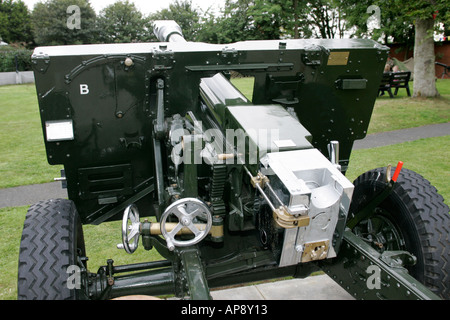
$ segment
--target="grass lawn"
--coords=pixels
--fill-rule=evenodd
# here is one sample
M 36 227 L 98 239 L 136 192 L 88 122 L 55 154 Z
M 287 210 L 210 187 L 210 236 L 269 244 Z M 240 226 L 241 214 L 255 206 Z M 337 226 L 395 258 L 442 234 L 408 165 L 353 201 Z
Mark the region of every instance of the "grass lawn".
M 394 167 L 400 161 L 405 162 L 403 167 L 414 171 L 422 175 L 436 187 L 445 200 L 446 204 L 450 206 L 450 185 L 448 182 L 450 179 L 450 163 L 448 159 L 450 158 L 450 134 L 448 136 L 424 139 L 388 146 L 369 149 L 357 150 L 353 151 L 350 160 L 349 169 L 346 175 L 349 180 L 353 182 L 359 175 L 369 170 L 380 167 L 384 167 L 391 163 Z
M 377 98 L 370 124 L 368 130 L 368 134 L 415 127 L 428 124 L 441 123 L 445 123 L 450 121 L 450 80 L 437 80 L 437 88 L 440 93 L 441 97 L 433 99 L 422 98 L 412 99 L 406 95 L 406 89 L 400 89 L 397 96 L 393 99 L 387 94 Z M 411 93 L 413 93 L 413 83 L 410 84 Z
M 100 266 L 106 265 L 106 259 L 112 258 L 115 265 L 161 260 L 163 259 L 156 250 L 145 251 L 141 244 L 133 255 L 128 254 L 123 250 L 116 249 L 116 244 L 122 243 L 121 236 L 121 221 L 107 222 L 97 226 L 88 225 L 83 226 L 83 230 L 85 238 L 87 254 L 89 256 L 88 267 L 90 272 L 96 272 Z M 0 230 L 2 234 L 2 243 L 0 247 L 0 300 L 15 300 L 17 297 L 17 280 L 18 260 L 20 243 L 23 225 L 28 206 L 8 208 L 0 208 Z
M 34 84 L 26 84 L 28 85 L 0 86 L 0 188 L 4 188 L 29 184 L 52 182 L 54 177 L 59 177 L 61 166 L 51 166 L 47 163 L 39 112 Z

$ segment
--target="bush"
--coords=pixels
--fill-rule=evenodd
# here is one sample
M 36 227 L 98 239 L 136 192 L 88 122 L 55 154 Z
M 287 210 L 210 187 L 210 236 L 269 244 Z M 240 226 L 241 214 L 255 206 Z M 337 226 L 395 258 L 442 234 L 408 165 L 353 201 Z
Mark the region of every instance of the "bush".
M 32 71 L 31 64 L 31 59 L 32 51 L 26 49 L 4 48 L 0 48 L 0 72 L 12 72 L 16 71 L 16 55 L 17 57 L 17 63 L 18 71 Z

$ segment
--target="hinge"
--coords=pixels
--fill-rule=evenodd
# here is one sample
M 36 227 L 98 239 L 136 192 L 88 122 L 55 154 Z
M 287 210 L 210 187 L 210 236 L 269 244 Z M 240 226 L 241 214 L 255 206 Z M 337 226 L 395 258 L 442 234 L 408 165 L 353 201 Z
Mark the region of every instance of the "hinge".
M 322 63 L 322 55 L 324 54 L 328 57 L 330 53 L 328 49 L 324 48 L 323 46 L 313 45 L 305 49 L 305 51 L 302 55 L 302 60 L 305 65 L 310 66 L 320 66 Z
M 152 53 L 152 71 L 164 70 L 168 70 L 173 68 L 174 60 L 174 52 L 170 50 L 167 49 L 167 45 L 161 45 L 160 44 L 159 49 L 154 49 Z
M 50 62 L 50 58 L 48 55 L 48 54 L 39 53 L 37 54 L 33 54 L 31 58 L 32 58 L 32 60 L 33 68 L 37 71 L 41 73 L 45 73 L 47 70 L 49 66 Z

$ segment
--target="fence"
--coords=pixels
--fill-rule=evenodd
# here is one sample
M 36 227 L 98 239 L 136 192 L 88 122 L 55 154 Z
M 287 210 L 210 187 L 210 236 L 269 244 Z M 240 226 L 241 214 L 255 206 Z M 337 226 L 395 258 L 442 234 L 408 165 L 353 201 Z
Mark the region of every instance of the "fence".
M 1 72 L 0 75 L 0 86 L 5 85 L 17 84 L 32 83 L 35 81 L 33 71 L 21 71 L 19 72 Z

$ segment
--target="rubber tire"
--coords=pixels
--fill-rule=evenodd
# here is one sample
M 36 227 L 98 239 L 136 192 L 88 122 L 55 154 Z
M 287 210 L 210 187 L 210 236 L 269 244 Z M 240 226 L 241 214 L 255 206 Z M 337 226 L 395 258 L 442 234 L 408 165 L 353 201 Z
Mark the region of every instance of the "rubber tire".
M 22 234 L 19 256 L 18 275 L 18 300 L 77 300 L 80 296 L 80 290 L 68 289 L 67 282 L 70 275 L 66 272 L 68 267 L 76 264 L 78 252 L 85 257 L 85 246 L 81 222 L 75 206 L 72 201 L 64 199 L 52 199 L 38 202 L 30 207 L 27 213 Z
M 411 275 L 426 286 L 433 292 L 444 299 L 450 299 L 450 241 L 449 237 L 450 231 L 450 220 L 449 209 L 443 198 L 429 181 L 416 172 L 403 168 L 393 190 L 388 197 L 379 207 L 390 214 L 390 218 L 398 228 L 405 241 L 405 249 L 417 257 L 416 265 L 408 269 Z M 354 182 L 355 187 L 349 212 L 351 217 L 353 213 L 358 211 L 372 196 L 382 190 L 386 185 L 385 179 L 386 173 L 386 168 L 378 168 L 367 172 L 358 177 Z M 391 168 L 393 173 L 395 168 Z

